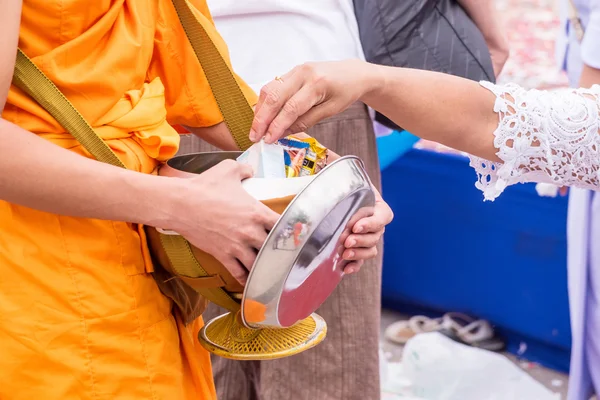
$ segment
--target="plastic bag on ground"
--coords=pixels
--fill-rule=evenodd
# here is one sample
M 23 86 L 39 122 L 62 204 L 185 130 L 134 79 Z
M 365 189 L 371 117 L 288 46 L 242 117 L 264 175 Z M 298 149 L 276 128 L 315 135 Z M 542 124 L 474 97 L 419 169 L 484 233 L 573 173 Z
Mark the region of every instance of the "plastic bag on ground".
M 503 355 L 460 344 L 439 333 L 424 333 L 416 336 L 408 342 L 403 352 L 402 363 L 387 363 L 387 376 L 382 387 L 383 399 L 426 400 L 560 400 L 560 394 L 550 391 Z

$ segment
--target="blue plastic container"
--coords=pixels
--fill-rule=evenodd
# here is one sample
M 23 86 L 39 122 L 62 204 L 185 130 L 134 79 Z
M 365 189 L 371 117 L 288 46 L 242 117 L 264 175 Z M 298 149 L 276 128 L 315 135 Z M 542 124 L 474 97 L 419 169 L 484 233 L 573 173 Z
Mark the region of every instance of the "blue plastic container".
M 539 198 L 533 184 L 511 186 L 494 202 L 483 202 L 483 194 L 474 187 L 476 176 L 465 157 L 412 149 L 383 171 L 384 196 L 395 212 L 395 219 L 386 231 L 383 276 L 383 305 L 405 312 L 417 311 L 429 313 L 459 311 L 490 320 L 509 340 L 509 350 L 516 351 L 521 341 L 527 344 L 526 358 L 552 368 L 567 371 L 571 343 L 567 291 L 566 256 L 566 230 L 567 198 Z
M 414 144 L 419 141 L 419 138 L 406 131 L 393 131 L 391 134 L 377 138 L 377 144 L 380 167 L 382 171 L 394 163 L 398 159 L 413 147 Z

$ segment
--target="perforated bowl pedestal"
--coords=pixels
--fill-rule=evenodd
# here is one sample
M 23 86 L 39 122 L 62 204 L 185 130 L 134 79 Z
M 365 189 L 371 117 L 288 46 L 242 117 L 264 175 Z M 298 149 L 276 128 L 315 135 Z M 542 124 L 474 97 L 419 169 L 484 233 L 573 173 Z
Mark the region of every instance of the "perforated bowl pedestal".
M 327 328 L 325 321 L 318 314 L 313 314 L 288 328 L 265 328 L 259 329 L 247 328 L 241 323 L 239 313 L 227 313 L 209 321 L 200 332 L 198 337 L 203 347 L 215 354 L 225 358 L 243 360 L 261 360 L 281 358 L 297 354 L 313 347 L 323 341 L 326 336 Z

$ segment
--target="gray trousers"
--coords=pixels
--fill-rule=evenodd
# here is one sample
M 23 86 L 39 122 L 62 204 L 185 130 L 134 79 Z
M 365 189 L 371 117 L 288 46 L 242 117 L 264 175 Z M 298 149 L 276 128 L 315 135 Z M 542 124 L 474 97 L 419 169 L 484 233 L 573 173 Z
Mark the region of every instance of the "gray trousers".
M 378 346 L 380 325 L 381 251 L 379 257 L 366 262 L 359 273 L 345 277 L 333 294 L 316 312 L 327 321 L 328 331 L 326 340 L 316 347 L 298 355 L 282 359 L 269 361 L 235 361 L 212 356 L 213 370 L 219 400 L 378 400 L 380 395 Z M 356 155 L 362 159 L 374 184 L 380 187 L 380 176 L 375 138 L 371 121 L 365 105 L 355 104 L 345 112 L 325 120 L 307 132 L 324 145 L 341 155 Z M 180 153 L 215 150 L 209 145 L 194 138 L 185 138 Z M 211 304 L 203 316 L 207 320 L 226 312 L 218 307 Z

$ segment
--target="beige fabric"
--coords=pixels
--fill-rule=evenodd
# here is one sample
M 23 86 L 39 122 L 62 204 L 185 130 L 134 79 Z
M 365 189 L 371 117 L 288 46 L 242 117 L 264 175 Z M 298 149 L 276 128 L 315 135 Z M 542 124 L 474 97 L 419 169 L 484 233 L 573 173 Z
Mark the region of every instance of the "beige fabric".
M 279 360 L 259 362 L 226 360 L 213 355 L 213 368 L 219 400 L 228 400 L 376 400 L 380 398 L 378 346 L 380 318 L 381 252 L 379 257 L 366 263 L 359 273 L 345 278 L 334 293 L 318 311 L 328 324 L 328 335 L 325 341 L 317 347 L 299 355 Z M 374 184 L 380 187 L 380 179 L 376 143 L 371 121 L 364 105 L 356 104 L 345 112 L 322 122 L 308 132 L 325 146 L 342 155 L 356 155 L 362 159 Z M 181 143 L 181 153 L 215 150 L 210 146 L 193 137 L 184 137 Z M 223 310 L 211 304 L 203 315 L 205 320 L 221 314 Z

